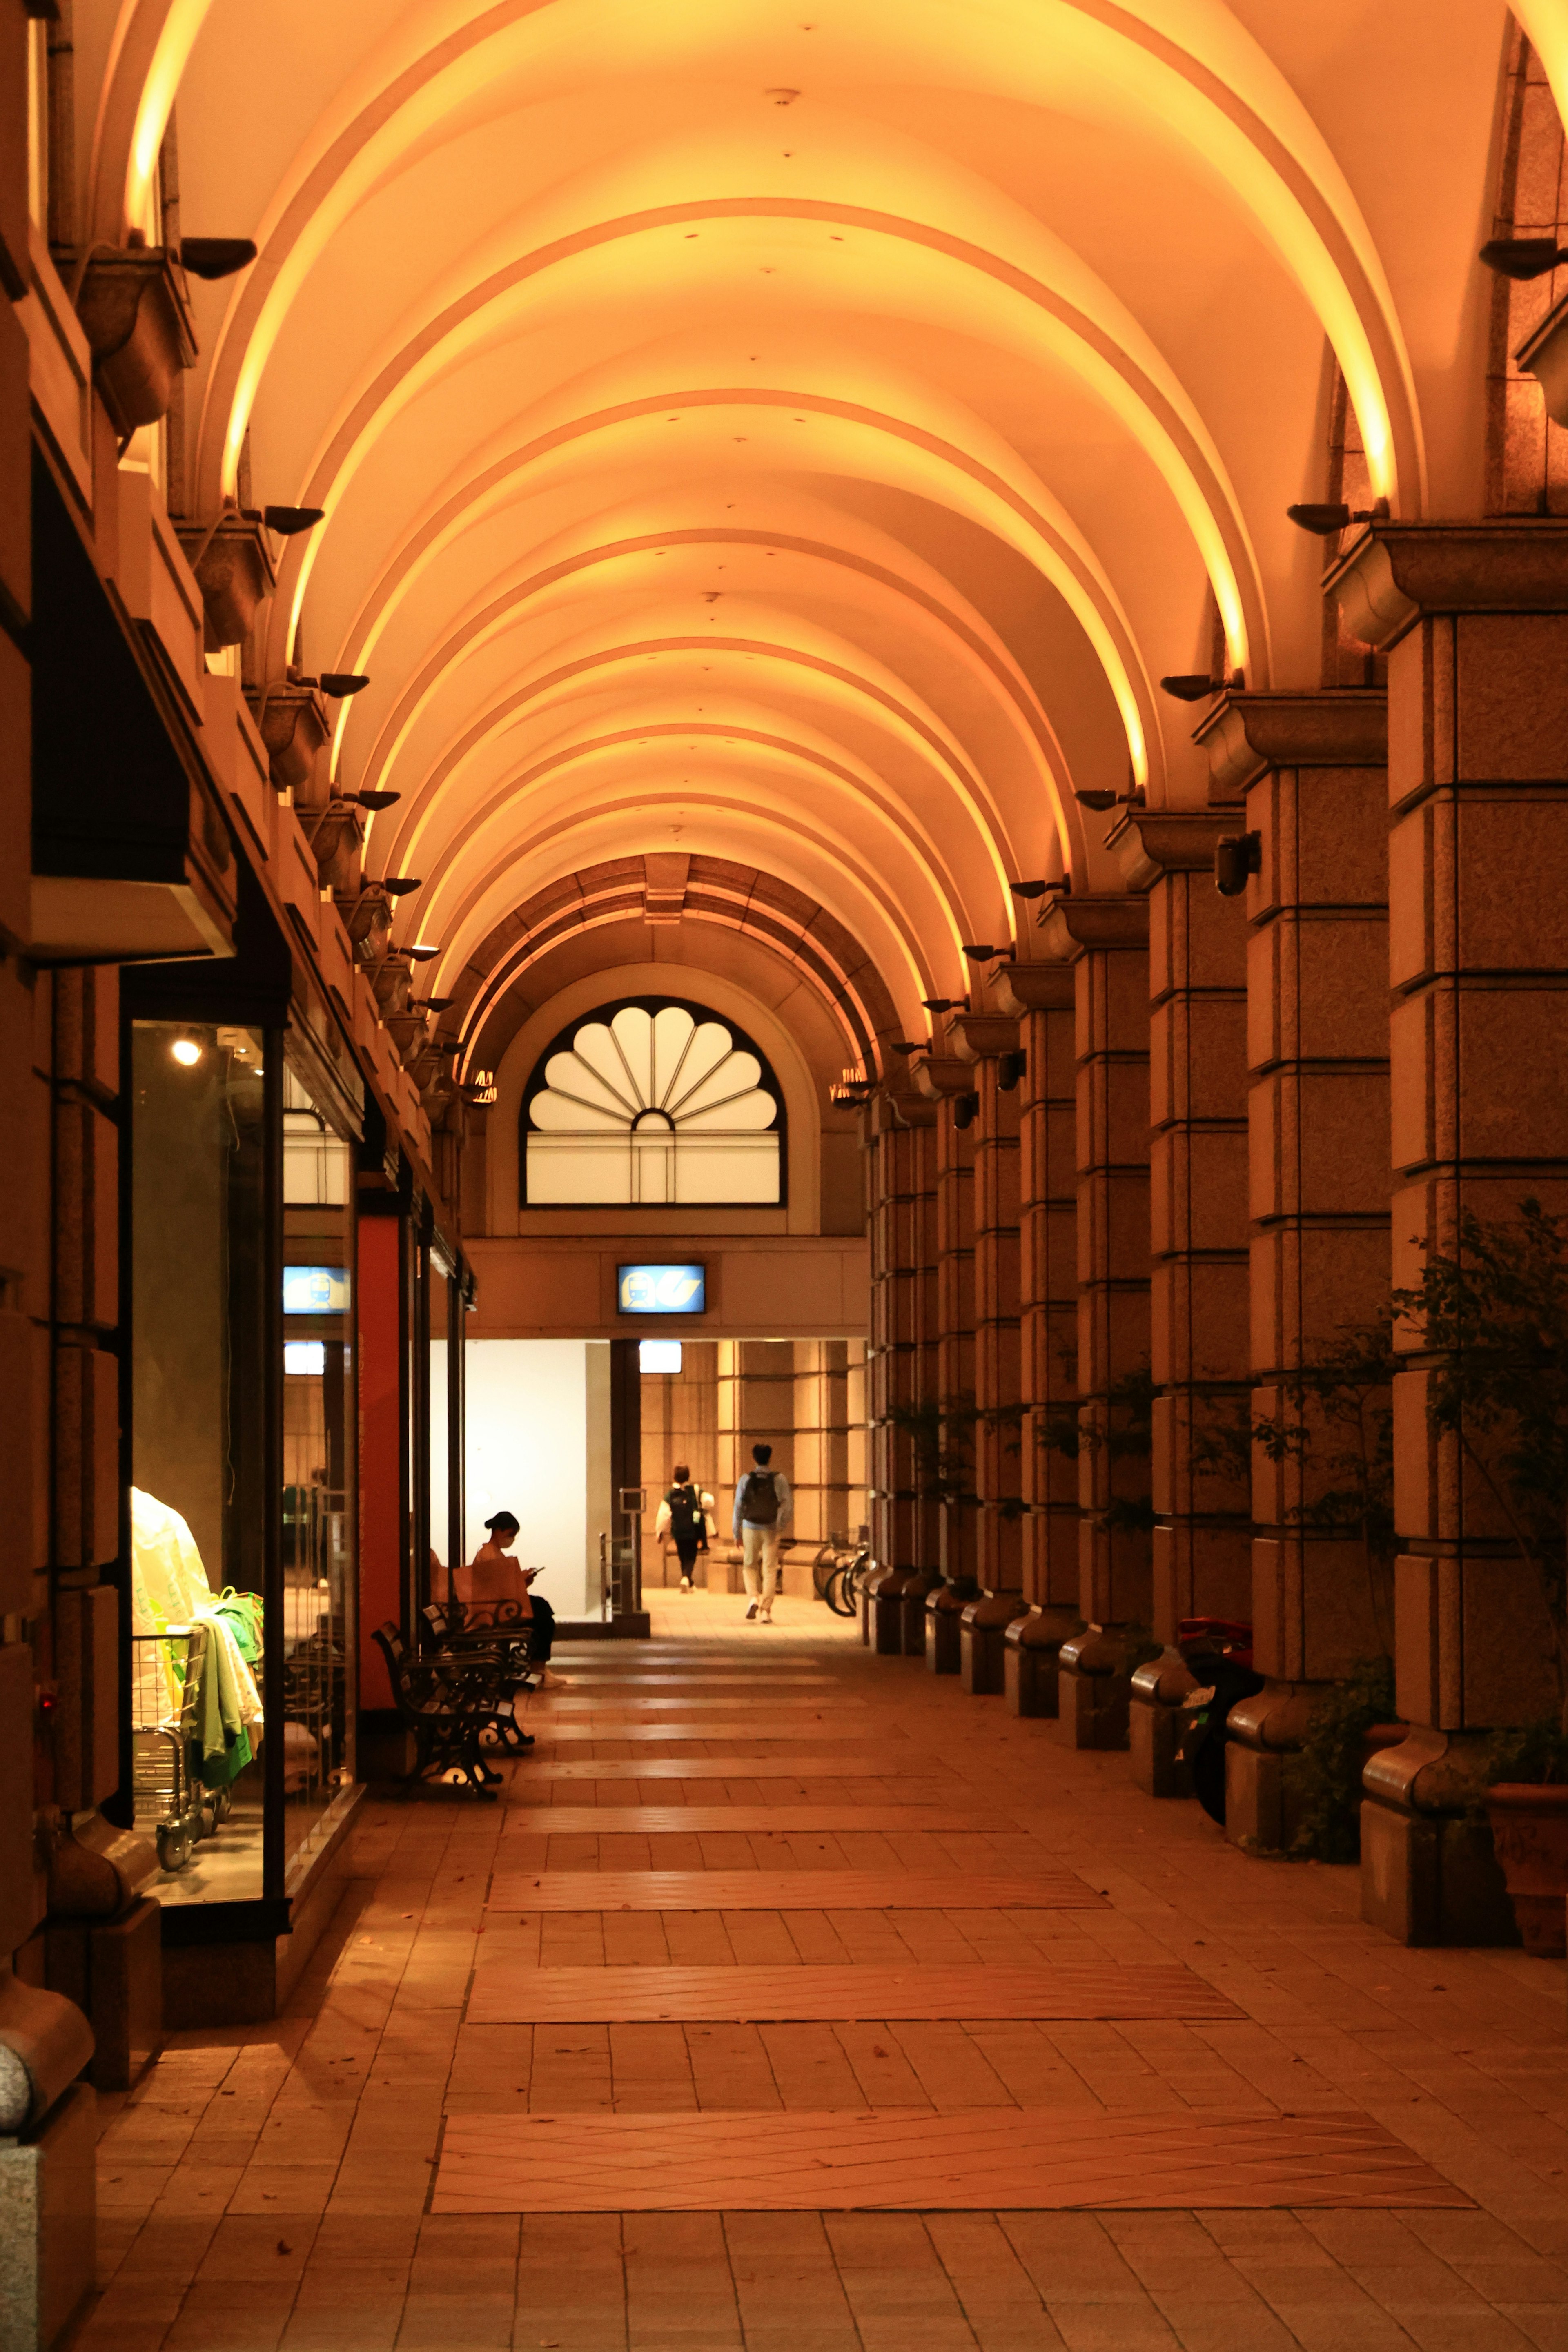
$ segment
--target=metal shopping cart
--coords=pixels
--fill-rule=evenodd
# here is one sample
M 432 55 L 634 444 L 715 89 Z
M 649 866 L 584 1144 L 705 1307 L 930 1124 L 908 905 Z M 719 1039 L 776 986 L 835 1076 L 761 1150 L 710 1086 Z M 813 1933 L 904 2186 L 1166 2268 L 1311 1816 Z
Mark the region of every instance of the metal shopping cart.
M 135 1825 L 152 1828 L 163 1869 L 173 1874 L 186 1866 L 195 1843 L 212 1825 L 204 1811 L 204 1790 L 192 1761 L 199 1753 L 198 1704 L 207 1642 L 205 1626 L 171 1626 L 159 1635 L 132 1635 L 132 1710 Z

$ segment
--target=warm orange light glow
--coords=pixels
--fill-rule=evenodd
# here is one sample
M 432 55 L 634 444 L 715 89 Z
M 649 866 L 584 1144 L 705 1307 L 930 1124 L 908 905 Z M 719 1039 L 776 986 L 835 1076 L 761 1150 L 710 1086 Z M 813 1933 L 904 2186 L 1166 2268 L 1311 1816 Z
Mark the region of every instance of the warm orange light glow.
M 188 59 L 212 0 L 172 0 L 143 87 L 136 115 L 125 188 L 124 207 L 126 225 L 138 229 L 151 241 L 159 234 L 155 194 L 158 160 L 171 110 Z

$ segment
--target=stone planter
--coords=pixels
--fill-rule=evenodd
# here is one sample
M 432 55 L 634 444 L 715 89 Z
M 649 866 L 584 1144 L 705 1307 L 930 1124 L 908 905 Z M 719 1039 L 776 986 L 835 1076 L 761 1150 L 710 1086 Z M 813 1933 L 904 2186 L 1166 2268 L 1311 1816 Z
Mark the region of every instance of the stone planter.
M 1525 1949 L 1536 1957 L 1563 1958 L 1567 1945 L 1565 1902 L 1568 1897 L 1568 1785 L 1499 1784 L 1488 1790 L 1487 1806 L 1497 1859 L 1501 1870 Z
M 394 1040 L 404 1067 L 413 1072 L 429 1045 L 429 1030 L 426 1016 L 421 1013 L 405 1011 L 386 1015 L 384 1024 Z
M 118 432 L 125 438 L 138 427 L 153 423 L 167 413 L 180 373 L 195 364 L 196 346 L 183 292 L 167 251 L 155 247 L 99 253 L 86 267 L 77 303 L 78 318 L 93 355 L 99 388 Z
M 310 839 L 321 888 L 331 888 L 341 899 L 355 898 L 362 886 L 361 857 L 361 822 L 356 810 L 340 805 L 317 821 Z
M 195 558 L 195 572 L 204 603 L 205 650 L 213 653 L 244 642 L 251 630 L 258 606 L 273 593 L 277 574 L 259 519 L 232 511 L 225 516 L 209 536 L 204 526 L 180 525 L 177 535 L 188 560 Z
M 377 964 L 371 976 L 373 988 L 383 1017 L 405 1010 L 412 992 L 412 973 L 406 962 L 390 959 Z
M 331 739 L 324 702 L 313 688 L 277 681 L 264 689 L 247 689 L 247 696 L 268 756 L 270 777 L 275 788 L 300 793 L 313 776 L 317 757 Z
M 358 898 L 335 901 L 358 961 L 367 964 L 379 963 L 384 957 L 391 930 L 391 906 L 386 895 L 373 885 L 364 887 Z

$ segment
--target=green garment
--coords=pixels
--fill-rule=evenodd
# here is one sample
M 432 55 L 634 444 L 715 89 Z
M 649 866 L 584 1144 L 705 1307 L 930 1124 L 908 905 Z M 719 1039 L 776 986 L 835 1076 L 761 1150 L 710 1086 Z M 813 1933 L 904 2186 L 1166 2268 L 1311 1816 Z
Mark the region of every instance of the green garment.
M 249 1677 L 239 1652 L 235 1632 L 220 1608 L 197 1612 L 197 1621 L 206 1626 L 205 1659 L 198 1701 L 202 1779 L 210 1789 L 227 1786 L 250 1761 L 253 1754 L 243 1706 Z

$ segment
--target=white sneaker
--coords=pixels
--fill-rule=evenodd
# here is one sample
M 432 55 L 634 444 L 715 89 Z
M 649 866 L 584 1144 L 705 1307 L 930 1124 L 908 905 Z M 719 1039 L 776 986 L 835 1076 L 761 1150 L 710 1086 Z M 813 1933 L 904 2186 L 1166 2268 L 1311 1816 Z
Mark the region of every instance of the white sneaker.
M 771 1604 L 764 1604 L 762 1608 L 760 1613 L 760 1622 L 770 1624 L 773 1621 Z
M 760 1604 L 757 1601 L 753 1600 L 750 1604 L 745 1613 L 746 1621 L 750 1622 L 757 1618 L 759 1613 Z
M 540 1687 L 546 1689 L 566 1689 L 573 1687 L 570 1679 L 557 1674 L 549 1665 L 542 1667 L 540 1676 Z
M 689 1578 L 684 1577 L 680 1580 L 680 1590 L 685 1592 L 689 1592 L 692 1589 L 692 1582 Z

